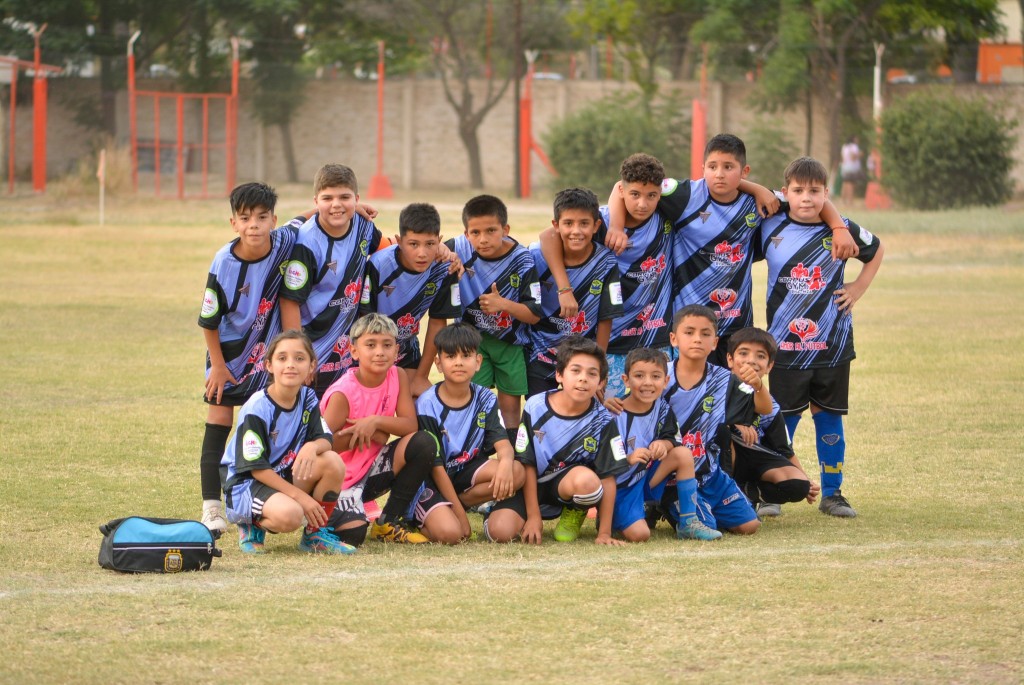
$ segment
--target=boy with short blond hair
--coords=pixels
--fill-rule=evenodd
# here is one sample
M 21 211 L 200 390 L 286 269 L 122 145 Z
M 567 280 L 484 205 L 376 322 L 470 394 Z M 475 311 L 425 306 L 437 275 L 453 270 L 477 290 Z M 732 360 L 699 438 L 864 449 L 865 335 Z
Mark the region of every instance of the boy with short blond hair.
M 786 168 L 784 193 L 789 205 L 788 212 L 772 218 L 762 228 L 760 250 L 768 264 L 767 330 L 778 343 L 778 356 L 770 375 L 772 388 L 792 437 L 804 410 L 810 408 L 815 425 L 817 454 L 821 470 L 821 512 L 834 516 L 852 518 L 857 514 L 841 492 L 846 446 L 842 416 L 848 413 L 849 367 L 855 356 L 851 310 L 870 285 L 881 264 L 884 250 L 877 236 L 848 219 L 843 219 L 845 231 L 835 231 L 823 222 L 822 211 L 828 198 L 827 173 L 822 163 L 806 156 L 795 160 Z M 859 275 L 852 283 L 844 283 L 845 260 L 833 261 L 831 252 L 833 238 L 843 232 L 850 235 L 859 249 L 858 259 L 864 263 Z
M 286 269 L 281 290 L 281 320 L 284 327 L 304 330 L 312 341 L 319 364 L 314 386 L 319 397 L 352 363 L 349 330 L 356 318 L 368 256 L 379 248 L 382 236 L 374 223 L 355 212 L 359 201 L 356 175 L 349 167 L 339 164 L 326 164 L 318 171 L 314 179 L 314 200 L 317 211 L 301 228 Z

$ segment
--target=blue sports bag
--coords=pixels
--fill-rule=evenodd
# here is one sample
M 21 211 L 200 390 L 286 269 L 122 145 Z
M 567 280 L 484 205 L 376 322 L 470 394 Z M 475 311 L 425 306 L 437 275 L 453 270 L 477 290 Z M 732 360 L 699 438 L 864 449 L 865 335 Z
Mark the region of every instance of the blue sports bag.
M 133 573 L 175 573 L 183 571 L 206 570 L 210 568 L 213 557 L 221 557 L 221 550 L 216 548 L 214 535 L 200 521 L 137 517 L 128 517 L 113 520 L 99 527 L 104 536 L 100 549 L 98 562 L 101 567 L 112 570 Z

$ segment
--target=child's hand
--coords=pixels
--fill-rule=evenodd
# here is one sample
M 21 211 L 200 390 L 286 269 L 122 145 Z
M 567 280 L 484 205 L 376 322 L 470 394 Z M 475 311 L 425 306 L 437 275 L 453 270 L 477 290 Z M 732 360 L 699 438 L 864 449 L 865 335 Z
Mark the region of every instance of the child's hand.
M 237 379 L 231 374 L 226 365 L 212 365 L 209 375 L 205 383 L 205 391 L 204 396 L 209 401 L 213 401 L 220 405 L 226 383 L 230 382 L 234 385 L 238 384 Z
M 627 456 L 627 464 L 634 465 L 638 463 L 648 464 L 652 459 L 651 452 L 646 448 L 640 448 L 635 450 Z
M 542 540 L 542 531 L 543 527 L 541 518 L 532 518 L 528 517 L 521 533 L 521 539 L 524 544 L 541 544 Z
M 410 391 L 414 398 L 420 396 L 432 387 L 431 383 L 428 376 L 417 373 L 411 375 L 410 384 Z
M 854 281 L 835 291 L 835 300 L 838 310 L 843 313 L 849 313 L 857 302 L 865 292 L 866 288 Z
M 306 443 L 299 451 L 292 465 L 292 472 L 294 480 L 307 481 L 313 477 L 314 471 L 314 467 L 317 456 L 315 448 L 311 443 Z
M 820 485 L 811 481 L 810 484 L 810 489 L 808 494 L 806 500 L 809 504 L 813 504 L 816 500 L 820 492 Z
M 742 425 L 737 425 L 733 427 L 738 430 L 743 443 L 748 446 L 752 446 L 757 443 L 757 431 L 752 426 Z
M 370 446 L 376 431 L 377 416 L 368 416 L 354 421 L 350 418 L 345 421 L 350 425 L 336 433 L 340 435 L 346 435 L 350 436 L 350 441 L 349 445 L 351 449 L 360 449 Z
M 651 461 L 657 461 L 663 459 L 671 448 L 672 447 L 671 443 L 666 440 L 656 440 L 650 444 L 648 448 L 651 455 Z
M 296 500 L 302 509 L 306 518 L 308 525 L 318 527 L 325 526 L 328 522 L 328 517 L 323 507 L 314 499 L 306 493 L 302 493 L 300 497 Z
M 499 313 L 506 310 L 508 301 L 499 294 L 496 283 L 493 283 L 490 291 L 483 294 L 479 297 L 479 302 L 480 308 L 484 313 L 491 314 Z
M 845 226 L 842 228 L 833 228 L 832 233 L 832 248 L 831 252 L 834 261 L 843 260 L 854 258 L 859 255 L 859 248 L 850 234 L 850 232 Z
M 606 409 L 614 415 L 618 416 L 622 411 L 624 402 L 622 398 L 611 397 L 604 400 L 604 405 Z
M 780 208 L 780 202 L 778 197 L 769 189 L 759 186 L 754 193 L 754 197 L 758 214 L 763 218 L 769 217 L 775 214 Z
M 378 216 L 378 211 L 371 205 L 364 203 L 357 203 L 355 210 L 357 214 L 358 214 L 371 221 L 372 221 Z
M 627 544 L 625 541 L 612 538 L 608 533 L 599 533 L 595 540 L 596 544 L 600 545 L 623 546 Z
M 560 307 L 559 318 L 568 319 L 576 316 L 578 312 L 578 303 L 574 295 L 574 293 L 571 289 L 564 292 L 557 293 Z
M 514 487 L 513 468 L 512 460 L 505 459 L 498 462 L 495 474 L 491 482 L 492 497 L 496 500 L 502 500 L 512 496 L 515 491 Z
M 436 260 L 437 263 L 449 263 L 449 274 L 458 274 L 460 279 L 465 270 L 461 261 L 455 252 L 451 251 L 443 242 L 438 244 L 438 250 Z
M 741 364 L 733 371 L 742 381 L 757 391 L 761 390 L 763 383 L 762 379 L 752 365 L 748 364 Z
M 609 227 L 606 233 L 605 245 L 617 255 L 621 255 L 623 251 L 629 247 L 630 239 L 623 229 Z

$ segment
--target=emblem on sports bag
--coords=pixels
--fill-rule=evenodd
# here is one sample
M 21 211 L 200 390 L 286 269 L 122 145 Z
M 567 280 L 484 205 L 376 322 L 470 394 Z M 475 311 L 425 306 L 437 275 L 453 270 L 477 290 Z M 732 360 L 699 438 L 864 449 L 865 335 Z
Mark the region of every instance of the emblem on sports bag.
M 176 573 L 182 571 L 183 565 L 183 558 L 180 550 L 176 549 L 168 549 L 164 559 L 164 573 Z

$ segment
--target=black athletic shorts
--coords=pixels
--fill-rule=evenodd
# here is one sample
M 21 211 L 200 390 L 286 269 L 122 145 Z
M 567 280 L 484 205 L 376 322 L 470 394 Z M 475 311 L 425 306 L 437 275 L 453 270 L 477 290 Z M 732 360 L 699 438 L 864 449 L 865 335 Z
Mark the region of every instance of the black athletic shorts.
M 831 413 L 843 415 L 848 414 L 848 404 L 850 364 L 848 362 L 836 367 L 799 370 L 774 367 L 770 373 L 769 380 L 771 394 L 779 404 L 783 415 L 801 414 L 811 403 Z
M 472 488 L 476 483 L 477 472 L 490 461 L 488 457 L 476 457 L 463 465 L 461 469 L 453 475 L 449 473 L 449 477 L 456 492 L 460 494 Z
M 737 447 L 732 472 L 733 479 L 738 483 L 743 483 L 761 480 L 763 474 L 772 469 L 794 465 L 790 460 L 783 456 L 774 452 L 764 452 L 759 450 L 745 449 Z

